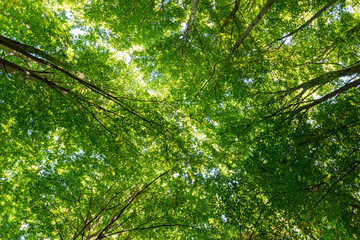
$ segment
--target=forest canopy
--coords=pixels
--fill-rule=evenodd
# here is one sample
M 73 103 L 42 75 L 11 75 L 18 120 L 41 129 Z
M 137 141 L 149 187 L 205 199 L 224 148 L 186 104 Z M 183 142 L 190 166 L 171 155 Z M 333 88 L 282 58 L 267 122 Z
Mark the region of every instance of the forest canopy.
M 360 15 L 360 2 L 355 0 L 312 0 L 308 1 L 270 0 L 133 0 L 129 1 L 87 0 L 2 0 L 0 7 L 0 239 L 278 239 L 360 239 Z

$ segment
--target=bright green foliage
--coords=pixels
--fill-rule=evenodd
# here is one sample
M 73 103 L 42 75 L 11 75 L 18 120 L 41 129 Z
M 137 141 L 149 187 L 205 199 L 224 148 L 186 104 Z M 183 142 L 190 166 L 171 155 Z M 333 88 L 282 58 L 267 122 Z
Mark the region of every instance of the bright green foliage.
M 360 110 L 360 3 L 352 0 L 291 1 L 279 0 L 234 0 L 138 1 L 4 0 L 0 4 L 0 239 L 318 239 L 359 239 L 360 219 Z

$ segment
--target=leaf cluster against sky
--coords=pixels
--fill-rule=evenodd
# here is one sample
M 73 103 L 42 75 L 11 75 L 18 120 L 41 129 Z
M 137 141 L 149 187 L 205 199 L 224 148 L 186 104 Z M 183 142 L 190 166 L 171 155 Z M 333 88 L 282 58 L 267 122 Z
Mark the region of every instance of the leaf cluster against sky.
M 360 137 L 359 133 L 360 37 L 360 3 L 354 0 L 287 1 L 283 0 L 226 0 L 142 1 L 4 0 L 0 4 L 0 239 L 293 239 L 358 239 L 360 226 L 359 158 Z

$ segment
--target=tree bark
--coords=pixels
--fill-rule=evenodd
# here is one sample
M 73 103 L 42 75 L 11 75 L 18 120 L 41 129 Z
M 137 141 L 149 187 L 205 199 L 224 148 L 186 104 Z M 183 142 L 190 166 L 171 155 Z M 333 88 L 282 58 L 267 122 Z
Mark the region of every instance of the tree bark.
M 186 29 L 184 34 L 185 38 L 191 31 L 192 27 L 193 26 L 197 11 L 197 8 L 199 0 L 191 0 L 191 12 L 189 20 L 188 20 Z
M 271 7 L 274 4 L 275 0 L 268 0 L 265 5 L 258 14 L 253 20 L 240 38 L 238 39 L 233 48 L 230 55 L 232 55 L 239 47 L 245 39 L 249 34 L 253 28 L 257 25 L 260 20 L 267 12 Z

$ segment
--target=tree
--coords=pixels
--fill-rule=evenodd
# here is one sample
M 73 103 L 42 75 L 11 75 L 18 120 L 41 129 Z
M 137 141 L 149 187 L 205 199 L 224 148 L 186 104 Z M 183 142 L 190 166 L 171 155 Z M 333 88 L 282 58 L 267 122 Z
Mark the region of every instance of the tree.
M 359 98 L 358 93 L 360 68 L 359 3 L 351 0 L 311 1 L 196 1 L 67 1 L 9 0 L 0 3 L 0 71 L 1 75 L 0 108 L 1 137 L 0 142 L 1 186 L 0 236 L 5 239 L 32 238 L 66 239 L 160 239 L 164 238 L 229 239 L 343 239 L 358 239 L 359 217 Z

